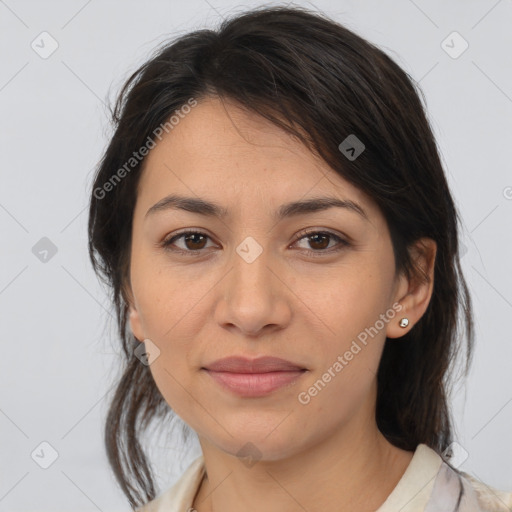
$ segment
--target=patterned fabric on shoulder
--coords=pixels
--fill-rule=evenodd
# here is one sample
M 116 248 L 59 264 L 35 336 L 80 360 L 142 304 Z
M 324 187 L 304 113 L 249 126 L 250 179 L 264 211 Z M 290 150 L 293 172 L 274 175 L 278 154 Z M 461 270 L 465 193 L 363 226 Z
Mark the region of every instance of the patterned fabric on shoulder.
M 436 478 L 431 496 L 423 512 L 512 512 L 512 492 L 506 492 L 495 489 L 481 482 L 467 473 L 463 472 L 458 473 L 445 462 L 443 462 Z

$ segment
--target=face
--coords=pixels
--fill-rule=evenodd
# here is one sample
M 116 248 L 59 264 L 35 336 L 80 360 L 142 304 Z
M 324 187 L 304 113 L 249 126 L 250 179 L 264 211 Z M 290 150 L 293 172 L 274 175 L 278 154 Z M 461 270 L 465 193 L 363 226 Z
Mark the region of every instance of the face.
M 398 337 L 397 301 L 405 294 L 407 284 L 395 275 L 393 251 L 386 222 L 376 205 L 361 191 L 348 183 L 295 139 L 271 123 L 232 104 L 210 99 L 201 101 L 150 151 L 141 177 L 133 222 L 130 275 L 130 325 L 137 340 L 146 340 L 148 351 L 159 354 L 149 366 L 157 386 L 170 407 L 202 438 L 227 453 L 235 454 L 250 440 L 267 460 L 277 459 L 307 448 L 346 425 L 363 429 L 374 416 L 377 370 L 386 336 Z M 229 388 L 221 383 L 223 375 L 205 371 L 214 361 L 233 355 L 253 359 L 262 356 L 279 357 L 296 365 L 301 371 L 274 373 L 275 379 L 237 375 Z M 353 207 L 289 208 L 283 212 L 283 204 L 326 198 L 347 202 Z M 168 201 L 150 209 L 171 194 L 215 203 L 223 214 L 188 203 L 187 209 Z

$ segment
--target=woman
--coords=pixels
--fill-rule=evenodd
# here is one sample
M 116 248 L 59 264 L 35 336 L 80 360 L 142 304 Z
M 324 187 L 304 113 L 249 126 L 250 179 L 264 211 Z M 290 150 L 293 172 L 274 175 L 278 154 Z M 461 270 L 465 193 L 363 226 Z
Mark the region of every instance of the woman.
M 218 31 L 198 30 L 164 46 L 126 82 L 112 115 L 117 127 L 99 167 L 92 190 L 89 223 L 89 246 L 92 265 L 111 287 L 127 364 L 108 414 L 105 432 L 107 451 L 112 468 L 131 505 L 145 511 L 324 510 L 349 511 L 512 511 L 512 495 L 484 485 L 449 462 L 453 449 L 465 450 L 453 440 L 447 385 L 460 345 L 457 317 L 463 315 L 469 368 L 473 343 L 471 300 L 459 265 L 457 213 L 422 104 L 410 77 L 382 51 L 342 26 L 305 9 L 276 7 L 247 12 L 223 23 Z M 158 495 L 140 439 L 152 420 L 162 425 L 175 414 L 197 434 L 202 452 L 173 487 Z

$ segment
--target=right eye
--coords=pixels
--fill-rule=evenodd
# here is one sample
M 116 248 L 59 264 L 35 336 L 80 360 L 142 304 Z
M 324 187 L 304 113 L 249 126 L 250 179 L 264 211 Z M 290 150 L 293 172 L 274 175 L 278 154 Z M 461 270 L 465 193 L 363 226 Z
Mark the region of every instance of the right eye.
M 161 243 L 161 246 L 170 251 L 191 255 L 199 255 L 205 247 L 205 243 L 210 237 L 204 232 L 188 230 L 174 235 L 172 237 L 168 238 Z M 174 247 L 176 241 L 182 239 L 184 247 Z

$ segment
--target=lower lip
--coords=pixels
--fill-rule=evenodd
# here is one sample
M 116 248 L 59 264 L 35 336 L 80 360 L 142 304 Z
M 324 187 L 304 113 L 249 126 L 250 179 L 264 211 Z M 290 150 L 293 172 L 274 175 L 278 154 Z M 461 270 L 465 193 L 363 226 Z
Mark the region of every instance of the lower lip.
M 246 374 L 226 372 L 218 372 L 205 369 L 206 372 L 217 382 L 226 389 L 240 396 L 247 397 L 257 397 L 266 395 L 278 389 L 292 384 L 304 374 L 306 370 L 290 371 L 280 371 L 264 373 Z

